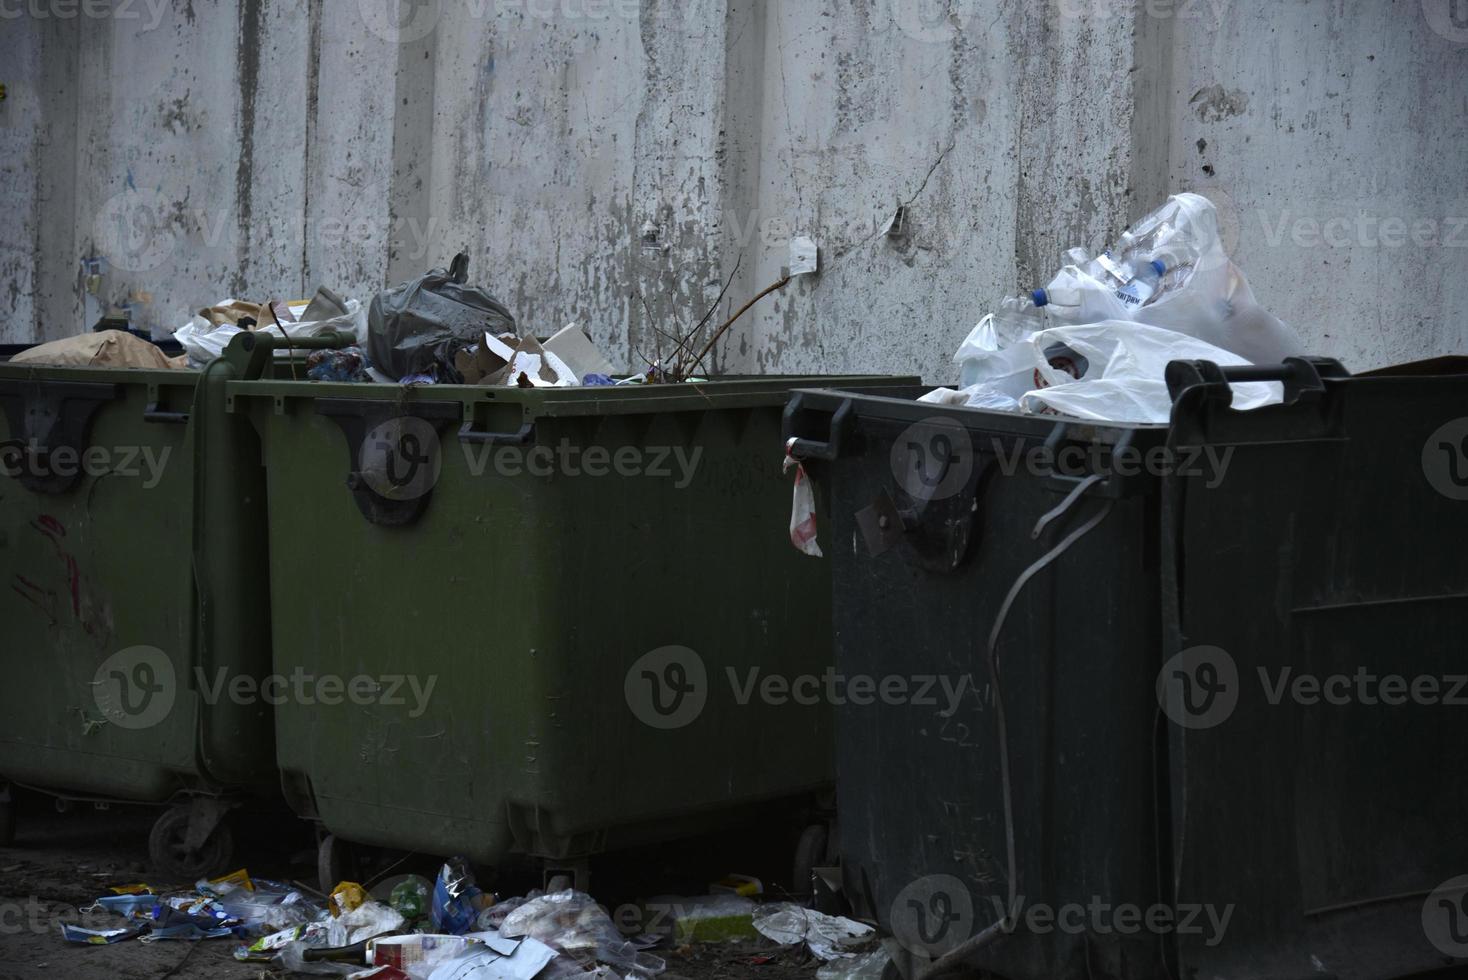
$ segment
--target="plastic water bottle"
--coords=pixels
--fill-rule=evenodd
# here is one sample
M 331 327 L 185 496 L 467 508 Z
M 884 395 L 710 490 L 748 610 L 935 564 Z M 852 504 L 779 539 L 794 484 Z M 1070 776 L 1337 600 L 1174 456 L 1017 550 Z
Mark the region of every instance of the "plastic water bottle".
M 1056 276 L 1046 287 L 1033 291 L 1032 298 L 1034 304 L 1042 310 L 1051 326 L 1077 325 L 1111 319 L 1125 319 L 1126 308 L 1116 295 L 1115 286 L 1094 277 L 1085 270 L 1074 265 L 1069 265 L 1060 269 Z
M 1161 260 L 1154 259 L 1142 264 L 1128 282 L 1116 288 L 1115 294 L 1128 309 L 1135 309 L 1147 304 L 1156 292 L 1159 281 L 1168 269 Z

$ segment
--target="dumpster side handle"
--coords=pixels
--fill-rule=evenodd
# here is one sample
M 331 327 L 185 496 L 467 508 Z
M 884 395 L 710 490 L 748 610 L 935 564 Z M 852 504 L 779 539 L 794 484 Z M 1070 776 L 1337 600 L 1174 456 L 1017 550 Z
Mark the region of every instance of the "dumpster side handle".
M 458 440 L 462 443 L 519 446 L 530 445 L 535 439 L 535 423 L 527 422 L 514 432 L 494 432 L 475 429 L 473 418 L 464 421 L 458 433 Z
M 178 424 L 187 424 L 190 417 L 190 412 L 170 411 L 162 408 L 158 402 L 151 402 L 145 408 L 143 414 L 143 421 L 147 423 Z
M 1211 394 L 1228 405 L 1232 402 L 1231 384 L 1255 382 L 1281 382 L 1284 386 L 1283 404 L 1292 404 L 1302 399 L 1316 398 L 1325 392 L 1324 379 L 1349 377 L 1349 372 L 1338 360 L 1322 357 L 1287 357 L 1279 365 L 1238 365 L 1222 366 L 1207 360 L 1179 360 L 1170 362 L 1164 372 L 1170 398 L 1175 405 L 1189 389 L 1199 386 L 1208 386 Z
M 826 442 L 794 436 L 787 441 L 788 454 L 798 461 L 818 460 L 825 462 L 833 462 L 839 457 L 844 434 L 853 410 L 851 399 L 845 399 L 830 417 L 829 432 Z M 785 411 L 787 434 L 798 412 L 803 408 L 803 397 L 798 393 L 792 397 Z

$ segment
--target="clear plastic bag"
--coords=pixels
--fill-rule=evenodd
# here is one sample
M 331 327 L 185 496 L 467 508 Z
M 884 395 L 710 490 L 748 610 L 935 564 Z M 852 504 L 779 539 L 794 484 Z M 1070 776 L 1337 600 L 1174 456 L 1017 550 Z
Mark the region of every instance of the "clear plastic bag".
M 628 939 L 618 930 L 607 912 L 585 893 L 567 889 L 527 901 L 509 913 L 500 927 L 501 935 L 512 938 L 528 936 L 585 962 L 594 960 L 648 976 L 662 973 L 667 966 L 660 957 L 644 952 L 645 944 Z
M 1301 341 L 1292 329 L 1259 305 L 1242 271 L 1230 260 L 1220 236 L 1216 206 L 1204 196 L 1188 193 L 1176 195 L 1123 232 L 1109 251 L 1130 267 L 1155 259 L 1166 267 L 1154 295 L 1124 318 L 1190 335 L 1257 364 L 1278 364 L 1283 358 L 1304 353 Z

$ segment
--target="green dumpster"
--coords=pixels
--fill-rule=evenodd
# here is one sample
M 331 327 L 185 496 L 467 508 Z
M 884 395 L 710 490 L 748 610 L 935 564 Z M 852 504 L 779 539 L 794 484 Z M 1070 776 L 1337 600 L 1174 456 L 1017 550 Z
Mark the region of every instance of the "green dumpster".
M 780 418 L 789 390 L 814 383 L 810 377 L 745 379 L 673 385 L 536 389 L 238 381 L 226 385 L 228 410 L 253 420 L 261 437 L 268 481 L 273 645 L 277 676 L 276 748 L 287 800 L 298 813 L 323 825 L 322 882 L 338 876 L 339 840 L 501 864 L 513 853 L 564 861 L 568 871 L 592 853 L 708 830 L 774 803 L 810 798 L 834 781 L 830 707 L 780 693 L 791 678 L 820 676 L 831 664 L 828 565 L 799 554 L 790 543 L 791 482 L 781 475 Z M 851 378 L 818 381 L 854 385 L 913 384 L 915 379 Z
M 8 682 L 0 686 L 0 830 L 7 841 L 15 834 L 12 786 L 34 788 L 68 801 L 168 804 L 150 836 L 150 854 L 161 869 L 188 877 L 217 869 L 229 860 L 230 836 L 222 816 L 242 799 L 278 794 L 270 705 L 228 685 L 237 677 L 256 678 L 270 669 L 264 478 L 254 428 L 223 411 L 223 384 L 233 369 L 221 361 L 202 371 L 39 367 L 0 363 L 0 608 Z

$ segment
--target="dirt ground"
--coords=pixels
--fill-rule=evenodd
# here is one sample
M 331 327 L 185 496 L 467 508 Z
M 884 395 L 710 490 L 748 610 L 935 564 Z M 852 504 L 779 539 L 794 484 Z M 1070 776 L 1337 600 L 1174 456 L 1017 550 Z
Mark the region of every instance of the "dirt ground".
M 79 913 L 110 886 L 146 881 L 158 889 L 185 888 L 193 883 L 162 880 L 148 868 L 147 834 L 159 811 L 146 808 L 114 808 L 104 811 L 78 806 L 62 814 L 45 798 L 22 798 L 15 846 L 0 849 L 0 978 L 34 980 L 171 980 L 175 978 L 221 978 L 225 980 L 272 980 L 293 975 L 267 965 L 238 963 L 231 956 L 238 943 L 231 939 L 145 943 L 134 940 L 103 946 L 76 945 L 62 940 L 58 923 L 73 923 L 92 928 L 117 928 L 121 920 L 107 913 Z M 813 980 L 818 964 L 802 951 L 778 948 L 761 939 L 652 951 L 667 960 L 666 980 L 721 980 L 754 977 L 764 980 Z M 245 827 L 236 822 L 237 848 L 235 863 L 265 877 L 315 884 L 315 845 L 309 831 L 288 818 L 266 816 Z M 607 905 L 634 893 L 653 894 L 649 879 L 669 877 L 669 868 L 677 867 L 684 880 L 671 882 L 663 891 L 676 891 L 705 874 L 705 869 L 688 864 L 690 854 L 717 852 L 706 843 L 695 842 L 685 851 L 663 853 L 661 865 L 645 856 L 593 870 L 593 893 Z M 719 866 L 713 877 L 752 866 L 741 854 L 735 867 Z M 427 861 L 412 869 L 432 871 Z

